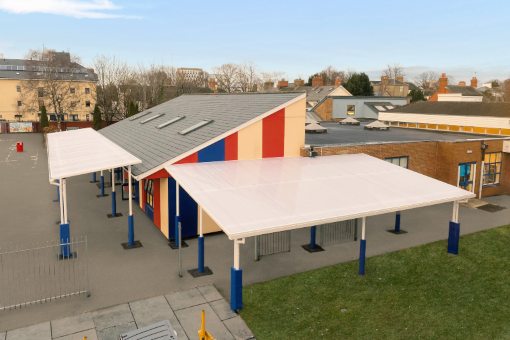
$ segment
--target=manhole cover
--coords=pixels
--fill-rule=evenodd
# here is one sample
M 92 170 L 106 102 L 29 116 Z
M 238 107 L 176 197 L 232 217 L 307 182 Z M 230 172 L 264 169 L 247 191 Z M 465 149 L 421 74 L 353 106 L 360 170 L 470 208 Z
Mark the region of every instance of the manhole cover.
M 488 212 L 496 212 L 507 208 L 497 205 L 491 204 L 488 204 L 484 205 L 477 208 Z

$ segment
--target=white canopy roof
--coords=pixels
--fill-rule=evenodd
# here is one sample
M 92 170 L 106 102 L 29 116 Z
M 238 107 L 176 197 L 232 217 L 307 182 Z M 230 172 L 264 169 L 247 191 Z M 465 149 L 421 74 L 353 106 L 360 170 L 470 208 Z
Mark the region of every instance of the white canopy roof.
M 474 194 L 459 188 L 364 154 L 354 154 L 307 158 L 279 158 L 172 165 L 165 168 L 176 180 L 197 202 L 212 219 L 220 226 L 230 239 L 235 239 L 333 222 L 381 214 L 471 198 Z
M 97 171 L 137 164 L 142 163 L 140 160 L 96 131 L 90 128 L 53 133 L 47 134 L 47 144 L 49 177 L 50 181 L 89 173 Z
M 342 123 L 359 123 L 359 121 L 351 117 L 348 117 L 340 121 Z

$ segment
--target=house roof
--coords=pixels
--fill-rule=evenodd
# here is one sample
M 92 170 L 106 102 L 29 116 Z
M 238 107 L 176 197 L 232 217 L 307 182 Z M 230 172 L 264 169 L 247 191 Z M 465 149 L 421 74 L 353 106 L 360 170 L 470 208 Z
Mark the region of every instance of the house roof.
M 474 116 L 510 117 L 510 103 L 495 103 L 473 102 L 451 102 L 443 101 L 445 102 L 422 101 L 413 103 L 390 110 L 387 112 L 404 113 L 440 114 L 445 115 Z
M 285 106 L 290 102 L 304 97 L 304 93 L 282 93 L 224 94 L 199 94 L 183 95 L 137 114 L 100 130 L 102 134 L 128 151 L 144 162 L 133 167 L 133 175 L 138 176 L 151 171 L 155 171 L 166 162 L 185 156 L 198 147 L 205 146 L 214 139 L 235 131 L 243 125 L 262 118 L 262 115 Z M 185 135 L 184 131 L 204 121 L 213 121 Z M 156 128 L 178 117 L 184 117 L 162 128 Z
M 482 96 L 482 94 L 480 93 L 474 88 L 470 86 L 449 85 L 448 85 L 446 87 L 448 91 L 448 93 L 459 93 L 463 96 Z
M 44 61 L 19 59 L 2 59 L 0 61 L 0 79 L 43 79 L 43 69 L 45 65 Z M 72 62 L 66 67 L 59 68 L 58 75 L 64 80 L 86 81 L 90 81 L 94 82 L 97 81 L 97 74 L 91 69 L 89 69 L 79 64 Z

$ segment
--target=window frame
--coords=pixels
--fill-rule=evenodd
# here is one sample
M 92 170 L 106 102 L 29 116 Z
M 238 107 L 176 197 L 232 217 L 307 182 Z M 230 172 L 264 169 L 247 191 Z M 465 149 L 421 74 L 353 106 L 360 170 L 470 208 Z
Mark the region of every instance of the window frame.
M 500 184 L 502 171 L 502 164 L 503 152 L 486 152 L 484 155 L 484 163 L 482 183 L 484 187 L 489 186 L 495 186 Z M 487 157 L 490 159 L 487 162 Z M 493 155 L 494 159 L 492 160 Z
M 346 115 L 349 116 L 355 116 L 356 112 L 356 105 L 354 104 L 347 104 L 346 107 Z M 351 107 L 352 109 L 350 110 L 349 108 Z M 351 112 L 353 113 L 350 113 Z
M 403 156 L 388 157 L 384 158 L 384 160 L 390 163 L 401 167 L 407 169 L 409 169 L 409 156 L 405 156 L 405 155 Z M 405 159 L 406 161 L 406 167 L 402 166 L 402 160 Z M 398 164 L 392 161 L 397 160 L 398 160 Z
M 90 88 L 86 87 L 88 88 L 84 88 L 84 93 L 86 94 L 90 94 Z
M 153 208 L 154 206 L 154 192 L 153 188 L 154 184 L 152 179 L 148 179 L 145 183 L 144 188 L 146 195 L 145 203 L 149 205 L 149 206 Z

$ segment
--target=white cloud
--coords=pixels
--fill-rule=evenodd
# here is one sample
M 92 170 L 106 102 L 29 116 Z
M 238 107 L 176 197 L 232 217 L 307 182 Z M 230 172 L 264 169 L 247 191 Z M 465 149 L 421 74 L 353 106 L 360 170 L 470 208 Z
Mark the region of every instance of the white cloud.
M 101 19 L 123 18 L 130 19 L 138 17 L 115 13 L 121 8 L 109 0 L 0 0 L 0 10 L 12 13 L 18 14 L 41 13 L 68 16 L 78 18 Z

